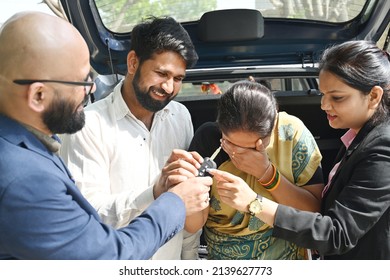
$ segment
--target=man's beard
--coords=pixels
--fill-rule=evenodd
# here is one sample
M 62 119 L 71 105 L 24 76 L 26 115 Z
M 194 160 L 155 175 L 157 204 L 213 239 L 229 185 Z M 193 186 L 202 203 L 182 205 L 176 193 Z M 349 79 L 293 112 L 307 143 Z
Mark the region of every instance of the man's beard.
M 51 105 L 43 114 L 43 121 L 49 130 L 54 134 L 65 134 L 63 133 L 71 134 L 76 132 L 80 130 L 84 127 L 85 123 L 85 115 L 84 110 L 79 110 L 81 111 L 75 109 L 75 104 L 65 100 L 58 97 L 59 95 L 58 93 L 56 98 L 54 99 Z
M 138 101 L 145 109 L 150 111 L 152 112 L 156 112 L 162 109 L 171 101 L 172 101 L 175 96 L 176 95 L 173 95 L 163 101 L 156 100 L 152 98 L 152 90 L 165 94 L 167 94 L 163 89 L 159 88 L 150 87 L 148 91 L 146 91 L 142 90 L 139 86 L 140 76 L 140 71 L 138 68 L 134 76 L 132 83 L 136 97 Z

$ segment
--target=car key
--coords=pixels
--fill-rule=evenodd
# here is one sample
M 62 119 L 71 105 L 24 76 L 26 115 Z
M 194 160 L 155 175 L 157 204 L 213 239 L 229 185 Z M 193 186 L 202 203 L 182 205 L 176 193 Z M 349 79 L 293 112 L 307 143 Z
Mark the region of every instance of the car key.
M 198 171 L 199 172 L 198 177 L 201 177 L 208 176 L 207 169 L 212 168 L 214 169 L 218 167 L 214 161 L 214 160 L 220 151 L 221 150 L 221 146 L 216 149 L 216 150 L 210 158 L 205 156 L 204 161 Z

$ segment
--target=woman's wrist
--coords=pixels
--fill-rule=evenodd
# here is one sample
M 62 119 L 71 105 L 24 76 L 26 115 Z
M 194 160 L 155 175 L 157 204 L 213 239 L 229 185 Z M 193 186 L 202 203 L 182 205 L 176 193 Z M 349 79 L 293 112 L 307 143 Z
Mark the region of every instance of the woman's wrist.
M 272 172 L 272 163 L 269 161 L 267 166 L 264 172 L 258 180 L 259 183 L 262 184 L 261 182 L 267 182 L 271 180 L 271 174 L 273 173 L 269 171 L 271 170 Z
M 280 184 L 281 180 L 281 175 L 280 173 L 275 166 L 271 163 L 270 165 L 272 166 L 271 171 L 272 169 L 272 174 L 269 178 L 269 181 L 268 178 L 264 178 L 264 182 L 261 177 L 258 181 L 260 185 L 261 185 L 267 190 L 271 192 L 278 188 Z

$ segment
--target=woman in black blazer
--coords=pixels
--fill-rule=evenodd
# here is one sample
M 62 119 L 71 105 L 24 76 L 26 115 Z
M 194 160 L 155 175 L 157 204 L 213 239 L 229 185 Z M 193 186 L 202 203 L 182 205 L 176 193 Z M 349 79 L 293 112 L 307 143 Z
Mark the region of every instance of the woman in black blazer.
M 223 202 L 241 211 L 250 212 L 273 227 L 273 236 L 293 242 L 300 246 L 318 251 L 323 259 L 390 259 L 390 115 L 389 111 L 390 81 L 390 69 L 389 54 L 368 41 L 352 41 L 331 47 L 324 52 L 320 65 L 319 87 L 322 94 L 321 107 L 326 113 L 330 126 L 336 129 L 349 129 L 341 139 L 344 144 L 336 160 L 336 164 L 329 175 L 329 182 L 323 193 L 321 213 L 301 211 L 260 197 L 249 188 L 243 180 L 226 172 L 215 170 L 209 170 L 218 182 L 217 188 Z M 276 169 L 263 180 L 276 180 L 278 171 Z

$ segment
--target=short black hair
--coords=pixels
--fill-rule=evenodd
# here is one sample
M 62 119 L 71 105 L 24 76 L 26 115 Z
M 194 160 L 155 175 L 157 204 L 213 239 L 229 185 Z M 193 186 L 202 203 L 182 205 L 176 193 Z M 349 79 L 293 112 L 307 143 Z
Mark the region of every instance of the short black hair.
M 187 69 L 192 67 L 198 62 L 198 56 L 195 50 L 195 48 L 188 33 L 181 24 L 171 17 L 149 17 L 147 20 L 135 26 L 132 31 L 131 36 L 131 50 L 134 50 L 141 63 L 150 58 L 157 53 L 161 53 L 165 51 L 173 51 L 177 53 L 185 60 Z

